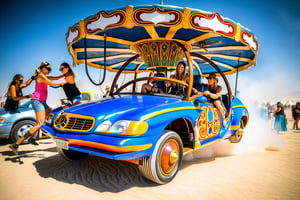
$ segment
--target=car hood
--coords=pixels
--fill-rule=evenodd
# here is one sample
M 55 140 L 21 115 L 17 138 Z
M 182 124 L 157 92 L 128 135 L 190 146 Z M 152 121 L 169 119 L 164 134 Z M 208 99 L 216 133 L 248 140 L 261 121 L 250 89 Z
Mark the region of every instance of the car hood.
M 141 95 L 121 95 L 119 96 L 115 96 L 108 98 L 106 98 L 100 101 L 95 101 L 83 104 L 66 109 L 65 112 L 78 114 L 83 115 L 91 116 L 96 118 L 101 121 L 108 119 L 112 121 L 123 120 L 141 120 L 143 116 L 145 116 L 154 112 L 159 111 L 170 108 L 178 107 L 181 104 L 188 104 L 180 99 L 159 96 Z
M 7 110 L 6 112 L 4 108 L 0 108 L 0 115 L 7 113 Z

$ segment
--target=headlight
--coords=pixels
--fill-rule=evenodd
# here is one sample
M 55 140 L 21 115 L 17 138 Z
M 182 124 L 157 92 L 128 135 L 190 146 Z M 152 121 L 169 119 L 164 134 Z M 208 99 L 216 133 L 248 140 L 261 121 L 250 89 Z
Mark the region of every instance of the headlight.
M 111 122 L 108 120 L 107 120 L 103 122 L 95 129 L 95 132 L 107 132 L 111 126 Z
M 144 121 L 138 121 L 122 120 L 115 122 L 111 127 L 111 122 L 108 120 L 106 120 L 97 127 L 95 131 L 96 132 L 108 133 L 113 134 L 132 135 L 140 135 L 146 132 L 148 128 L 148 124 Z
M 108 132 L 111 133 L 117 133 L 117 134 L 119 133 L 124 134 L 128 127 L 131 121 L 127 120 L 122 120 L 118 121 L 110 128 Z
M 52 124 L 54 116 L 53 112 L 52 114 L 51 112 L 46 120 L 46 123 Z

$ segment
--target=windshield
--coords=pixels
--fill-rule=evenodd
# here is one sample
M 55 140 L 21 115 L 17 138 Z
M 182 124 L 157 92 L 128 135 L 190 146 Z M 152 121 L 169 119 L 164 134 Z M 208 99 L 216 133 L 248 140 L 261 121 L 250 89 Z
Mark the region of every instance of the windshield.
M 115 87 L 113 91 L 115 95 L 116 94 L 123 93 L 121 94 L 130 93 L 135 93 L 160 96 L 165 96 L 177 98 L 182 98 L 186 96 L 186 94 L 188 86 L 188 81 L 186 77 L 182 80 L 178 80 L 178 79 L 174 77 L 174 73 L 167 73 L 167 71 L 158 70 L 149 74 L 143 73 L 141 76 L 137 77 L 133 80 L 131 80 L 124 84 L 119 88 L 117 90 Z

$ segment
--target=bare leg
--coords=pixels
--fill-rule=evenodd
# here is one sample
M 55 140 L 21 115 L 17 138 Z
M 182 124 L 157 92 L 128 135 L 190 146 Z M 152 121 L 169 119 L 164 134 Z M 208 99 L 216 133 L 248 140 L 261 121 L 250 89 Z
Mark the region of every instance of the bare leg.
M 39 130 L 42 125 L 44 124 L 46 117 L 46 111 L 48 114 L 49 115 L 51 111 L 51 109 L 47 109 L 45 112 L 45 110 L 37 112 L 36 113 L 37 124 L 30 129 L 27 133 L 16 142 L 17 145 L 21 144 L 24 140 L 32 136 L 35 132 Z
M 214 101 L 214 104 L 221 114 L 223 118 L 224 120 L 225 118 L 225 114 L 223 106 L 222 106 L 220 101 Z

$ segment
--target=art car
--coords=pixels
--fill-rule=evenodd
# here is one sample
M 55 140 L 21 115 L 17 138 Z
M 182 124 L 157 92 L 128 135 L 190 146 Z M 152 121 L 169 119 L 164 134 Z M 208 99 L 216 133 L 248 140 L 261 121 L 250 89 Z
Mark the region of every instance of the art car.
M 252 32 L 237 23 L 216 13 L 210 13 L 195 9 L 171 6 L 155 5 L 151 6 L 133 6 L 100 12 L 80 22 L 69 28 L 66 38 L 68 49 L 76 64 L 85 64 L 87 70 L 89 66 L 105 71 L 116 72 L 112 83 L 109 97 L 89 102 L 62 110 L 53 111 L 41 131 L 51 136 L 56 143 L 58 152 L 68 160 L 74 160 L 81 159 L 90 154 L 111 159 L 128 161 L 137 165 L 143 175 L 148 179 L 160 184 L 168 183 L 175 177 L 179 170 L 182 162 L 183 156 L 216 142 L 227 139 L 234 143 L 239 142 L 243 135 L 243 131 L 249 121 L 249 114 L 247 109 L 239 99 L 233 95 L 226 75 L 236 73 L 255 65 L 258 48 L 258 44 Z M 194 93 L 196 87 L 200 92 L 203 80 L 212 73 L 216 74 L 219 80 L 223 80 L 225 86 L 222 101 L 226 110 L 226 115 L 222 115 L 218 109 L 201 93 Z M 149 91 L 142 92 L 143 85 L 149 85 L 154 88 L 157 83 L 164 85 L 175 85 L 183 89 L 183 93 Z M 187 81 L 179 80 L 172 76 L 176 71 L 176 65 L 182 61 L 186 64 Z M 159 67 L 165 69 L 165 76 L 156 76 Z M 131 74 L 132 78 L 124 82 L 119 79 L 126 74 Z M 114 88 L 118 84 L 119 88 Z

